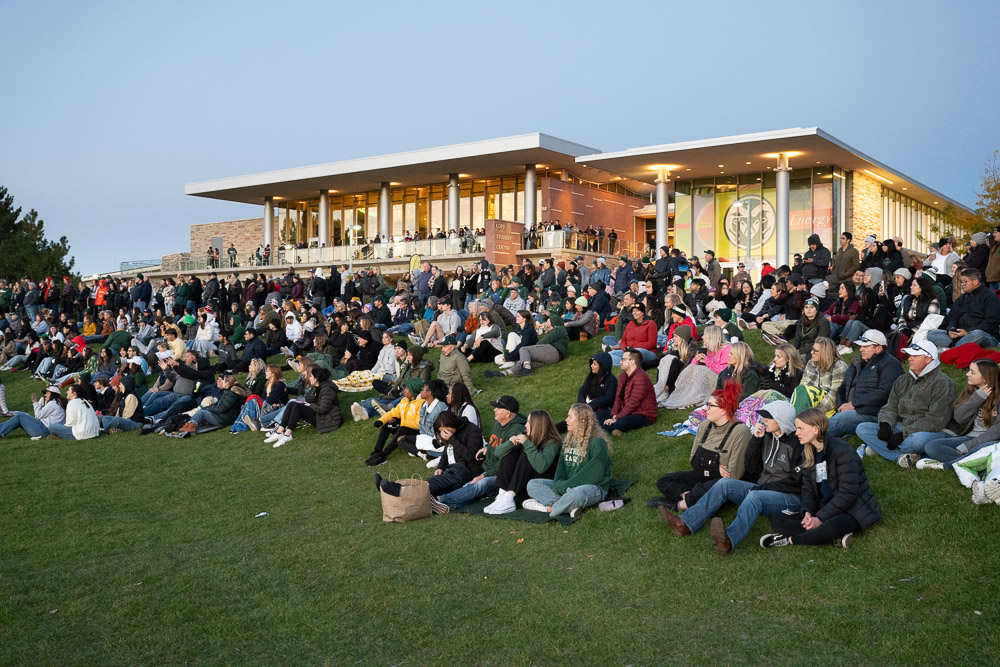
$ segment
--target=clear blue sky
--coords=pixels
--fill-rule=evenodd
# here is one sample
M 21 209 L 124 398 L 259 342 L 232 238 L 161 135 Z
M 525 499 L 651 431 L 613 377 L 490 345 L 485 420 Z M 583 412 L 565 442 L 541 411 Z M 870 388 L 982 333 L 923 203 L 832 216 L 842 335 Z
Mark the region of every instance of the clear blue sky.
M 2 4 L 0 139 L 0 181 L 24 209 L 37 208 L 51 236 L 67 235 L 82 273 L 112 270 L 122 261 L 188 250 L 190 224 L 262 215 L 262 208 L 184 196 L 184 183 L 537 131 L 607 150 L 801 126 L 818 126 L 874 157 L 961 202 L 973 206 L 985 161 L 1000 144 L 999 3 L 863 2 L 676 3 L 672 2 L 283 2 L 52 3 L 8 0 Z

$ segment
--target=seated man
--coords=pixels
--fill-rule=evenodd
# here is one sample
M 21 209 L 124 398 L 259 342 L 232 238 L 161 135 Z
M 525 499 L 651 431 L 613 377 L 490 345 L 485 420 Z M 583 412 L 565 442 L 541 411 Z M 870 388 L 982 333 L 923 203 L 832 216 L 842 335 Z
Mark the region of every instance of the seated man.
M 657 328 L 654 321 L 646 318 L 646 309 L 644 304 L 640 302 L 633 302 L 630 310 L 632 319 L 625 327 L 620 343 L 606 350 L 611 354 L 614 365 L 619 366 L 622 358 L 622 351 L 629 348 L 635 349 L 641 356 L 640 365 L 644 362 L 651 362 L 656 360 L 657 341 Z
M 454 335 L 448 335 L 441 342 L 441 355 L 439 359 L 439 365 L 438 378 L 444 382 L 449 387 L 459 382 L 463 382 L 473 396 L 479 393 L 473 383 L 468 359 L 457 348 L 457 341 Z
M 509 368 L 502 371 L 485 371 L 484 376 L 489 377 L 500 377 L 510 375 L 522 377 L 533 373 L 533 365 L 545 365 L 558 363 L 565 357 L 568 351 L 568 334 L 560 318 L 554 327 L 550 317 L 543 325 L 545 332 L 538 340 L 537 345 L 521 346 L 518 352 L 519 361 Z
M 878 412 L 877 423 L 862 423 L 857 428 L 857 434 L 864 444 L 858 448 L 858 454 L 863 457 L 867 454 L 877 454 L 906 468 L 920 459 L 926 441 L 949 436 L 944 431 L 951 419 L 957 391 L 953 381 L 940 370 L 937 349 L 930 340 L 914 342 L 903 350 L 909 357 L 908 362 L 909 370 L 894 382 L 886 405 Z
M 517 447 L 509 441 L 514 436 L 525 433 L 526 418 L 519 414 L 520 405 L 517 399 L 507 394 L 490 403 L 494 409 L 494 423 L 485 446 L 477 453 L 482 460 L 482 472 L 461 487 L 431 500 L 432 511 L 436 514 L 443 514 L 488 495 L 493 495 L 496 491 L 496 478 L 502 458 Z
M 445 297 L 438 300 L 438 314 L 433 322 L 431 322 L 423 341 L 417 337 L 413 342 L 424 347 L 435 347 L 439 345 L 438 341 L 442 341 L 450 335 L 458 340 L 460 330 L 463 338 L 465 334 L 462 318 L 454 309 L 450 297 Z
M 958 273 L 962 293 L 953 305 L 941 328 L 929 332 L 926 338 L 940 349 L 957 346 L 974 341 L 983 347 L 995 347 L 999 345 L 997 338 L 1000 334 L 1000 299 L 983 284 L 981 273 L 977 269 L 967 268 Z
M 605 420 L 604 424 L 613 436 L 621 436 L 623 432 L 649 426 L 657 420 L 657 406 L 654 387 L 645 370 L 641 369 L 642 357 L 639 351 L 631 349 L 624 352 L 620 363 L 622 372 L 618 379 L 615 400 L 611 410 L 611 417 Z
M 894 356 L 888 354 L 885 349 L 886 339 L 884 333 L 870 328 L 856 343 L 860 348 L 860 353 L 852 362 L 846 371 L 844 380 L 836 393 L 837 413 L 830 419 L 827 434 L 841 438 L 855 434 L 858 424 L 876 422 L 878 411 L 886 404 L 894 382 L 903 372 L 902 366 Z

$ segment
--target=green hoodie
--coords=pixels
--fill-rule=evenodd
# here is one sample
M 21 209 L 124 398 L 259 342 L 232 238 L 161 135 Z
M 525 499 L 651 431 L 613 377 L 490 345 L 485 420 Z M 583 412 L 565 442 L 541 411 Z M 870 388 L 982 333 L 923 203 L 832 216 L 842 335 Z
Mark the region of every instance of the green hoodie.
M 602 438 L 592 437 L 589 442 L 586 453 L 581 459 L 576 449 L 563 446 L 562 451 L 552 485 L 553 492 L 561 495 L 566 493 L 567 489 L 584 485 L 595 485 L 600 487 L 606 492 L 612 477 L 610 469 L 610 460 L 606 443 Z
M 491 430 L 487 441 L 485 458 L 483 462 L 483 475 L 488 476 L 496 476 L 499 468 L 501 458 L 515 448 L 514 444 L 509 441 L 512 436 L 525 433 L 526 418 L 518 413 L 512 420 L 505 425 L 495 422 Z
M 547 344 L 556 348 L 560 356 L 560 360 L 566 357 L 568 350 L 568 333 L 560 320 L 559 325 L 553 327 L 539 338 L 538 344 Z

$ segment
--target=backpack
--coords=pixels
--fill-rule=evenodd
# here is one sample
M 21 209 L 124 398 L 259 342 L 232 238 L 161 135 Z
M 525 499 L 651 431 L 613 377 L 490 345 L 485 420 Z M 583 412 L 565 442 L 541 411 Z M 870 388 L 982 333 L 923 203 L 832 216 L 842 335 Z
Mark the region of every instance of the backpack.
M 907 346 L 912 337 L 903 331 L 898 330 L 891 333 L 887 336 L 886 351 L 897 359 L 902 362 L 906 360 L 908 356 L 901 351 Z

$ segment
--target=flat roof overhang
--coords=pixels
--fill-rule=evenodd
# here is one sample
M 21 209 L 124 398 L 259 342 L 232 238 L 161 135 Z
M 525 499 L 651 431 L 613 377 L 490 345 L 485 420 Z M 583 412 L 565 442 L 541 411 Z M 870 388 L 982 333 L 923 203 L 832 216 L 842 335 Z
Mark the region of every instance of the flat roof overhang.
M 535 164 L 541 169 L 563 169 L 570 167 L 595 175 L 598 170 L 585 170 L 578 166 L 575 157 L 599 150 L 540 133 L 534 133 L 509 137 L 393 154 L 193 183 L 185 185 L 185 194 L 251 204 L 263 204 L 267 195 L 284 200 L 315 200 L 323 189 L 337 193 L 356 193 L 378 190 L 383 182 L 389 182 L 398 187 L 447 183 L 449 174 L 458 174 L 464 180 L 522 173 L 526 164 Z
M 887 186 L 935 209 L 942 210 L 950 203 L 962 209 L 971 210 L 966 206 L 932 189 L 851 147 L 817 127 L 782 130 L 636 148 L 621 151 L 579 156 L 576 162 L 589 168 L 595 168 L 630 179 L 650 184 L 655 183 L 658 167 L 667 166 L 672 180 L 680 180 L 735 175 L 773 170 L 776 165 L 777 153 L 790 154 L 789 165 L 793 169 L 829 165 L 864 173 Z

